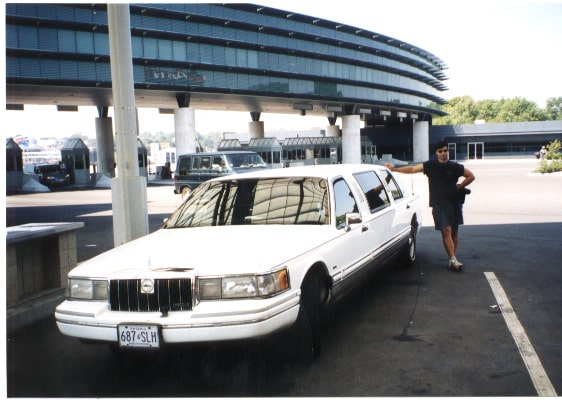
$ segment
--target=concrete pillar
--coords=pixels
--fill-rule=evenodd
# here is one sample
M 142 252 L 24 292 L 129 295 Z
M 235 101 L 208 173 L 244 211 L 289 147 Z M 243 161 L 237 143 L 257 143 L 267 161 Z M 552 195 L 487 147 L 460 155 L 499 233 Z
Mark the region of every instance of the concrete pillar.
M 420 121 L 413 124 L 413 161 L 418 163 L 423 162 L 429 159 L 429 121 Z
M 197 149 L 197 145 L 195 125 L 195 110 L 188 107 L 181 107 L 174 110 L 175 141 L 176 145 L 176 154 L 179 155 L 187 153 L 194 153 Z
M 360 133 L 361 123 L 359 115 L 346 115 L 342 117 L 342 163 L 347 164 L 361 164 L 361 144 Z
M 108 117 L 99 117 L 95 119 L 97 150 L 97 172 L 99 173 L 106 174 L 111 177 L 115 177 L 115 169 L 114 167 L 115 163 L 114 148 L 113 131 L 112 118 Z
M 111 180 L 112 196 L 114 247 L 148 234 L 148 223 L 146 178 L 139 176 L 137 141 L 138 128 L 134 89 L 132 57 L 129 4 L 107 4 L 110 52 L 110 60 L 114 106 L 115 111 L 118 177 Z
M 330 125 L 326 127 L 326 136 L 329 137 L 339 137 L 340 135 L 340 129 L 339 125 Z
M 263 138 L 264 136 L 264 122 L 262 121 L 250 121 L 248 123 L 249 137 L 250 139 L 255 138 Z

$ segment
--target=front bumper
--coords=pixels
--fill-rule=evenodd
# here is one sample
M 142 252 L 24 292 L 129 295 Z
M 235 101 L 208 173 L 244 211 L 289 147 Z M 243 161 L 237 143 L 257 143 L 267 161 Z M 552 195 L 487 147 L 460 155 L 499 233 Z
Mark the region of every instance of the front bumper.
M 159 326 L 163 343 L 187 343 L 221 341 L 255 338 L 267 335 L 290 326 L 296 321 L 299 309 L 300 291 L 289 291 L 273 298 L 254 300 L 209 301 L 200 303 L 191 311 L 170 312 L 165 316 L 158 312 L 111 312 L 105 302 L 75 301 L 66 300 L 55 309 L 55 317 L 59 330 L 66 335 L 94 341 L 118 342 L 117 326 L 121 324 L 146 324 Z

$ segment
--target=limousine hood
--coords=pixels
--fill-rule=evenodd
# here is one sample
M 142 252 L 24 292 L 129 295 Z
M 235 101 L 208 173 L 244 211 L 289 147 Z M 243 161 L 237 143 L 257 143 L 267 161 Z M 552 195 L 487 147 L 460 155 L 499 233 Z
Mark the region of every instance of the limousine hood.
M 272 269 L 310 250 L 330 241 L 333 237 L 345 233 L 330 226 L 300 225 L 282 225 L 270 226 L 261 225 L 249 226 L 238 226 L 164 229 L 127 243 L 84 262 L 69 273 L 70 277 L 84 277 L 103 278 L 114 276 L 133 278 L 138 274 L 145 274 L 150 271 L 157 272 L 194 270 L 200 275 L 216 275 L 246 273 L 258 273 Z

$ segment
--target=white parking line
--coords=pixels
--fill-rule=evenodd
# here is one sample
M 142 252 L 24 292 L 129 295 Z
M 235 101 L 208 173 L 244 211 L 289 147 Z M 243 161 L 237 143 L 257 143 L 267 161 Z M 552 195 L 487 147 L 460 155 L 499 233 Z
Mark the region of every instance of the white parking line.
M 556 392 L 541 363 L 528 337 L 512 307 L 506 294 L 498 279 L 493 272 L 483 272 L 490 285 L 507 326 L 513 337 L 539 396 L 548 396 L 553 397 L 557 396 Z

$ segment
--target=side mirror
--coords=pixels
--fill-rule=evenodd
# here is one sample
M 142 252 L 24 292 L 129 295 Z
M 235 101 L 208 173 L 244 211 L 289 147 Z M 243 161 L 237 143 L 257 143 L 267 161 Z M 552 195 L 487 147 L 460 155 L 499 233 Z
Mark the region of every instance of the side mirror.
M 351 224 L 357 224 L 362 223 L 362 219 L 360 213 L 347 213 L 346 216 L 346 222 L 345 227 L 346 225 L 346 230 L 349 230 Z

